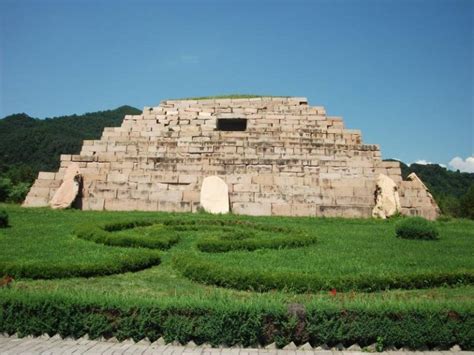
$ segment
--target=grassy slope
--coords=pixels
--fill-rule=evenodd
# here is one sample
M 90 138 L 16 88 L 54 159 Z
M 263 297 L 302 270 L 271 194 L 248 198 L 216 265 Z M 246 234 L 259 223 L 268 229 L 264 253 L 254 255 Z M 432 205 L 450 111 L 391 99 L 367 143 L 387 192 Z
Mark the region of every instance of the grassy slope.
M 189 250 L 196 239 L 197 235 L 185 238 L 168 252 L 160 252 L 163 264 L 138 272 L 101 277 L 48 280 L 17 280 L 11 290 L 1 290 L 0 294 L 19 291 L 23 293 L 55 293 L 101 300 L 104 296 L 118 302 L 124 300 L 128 302 L 216 302 L 221 303 L 242 301 L 253 304 L 298 302 L 307 303 L 353 304 L 375 307 L 391 304 L 398 307 L 430 305 L 440 306 L 447 305 L 472 308 L 474 297 L 474 287 L 442 288 L 423 290 L 379 292 L 370 294 L 349 292 L 333 298 L 325 292 L 299 295 L 281 292 L 257 293 L 229 290 L 198 284 L 183 277 L 171 267 L 171 256 L 177 252 Z M 439 268 L 474 268 L 473 260 L 468 257 L 473 251 L 474 222 L 461 221 L 439 224 L 442 240 L 427 248 L 427 241 L 399 241 L 392 235 L 393 223 L 373 220 L 349 220 L 275 217 L 263 218 L 237 217 L 245 219 L 277 223 L 282 225 L 303 227 L 318 231 L 321 241 L 314 251 L 297 249 L 291 250 L 251 252 L 240 261 L 247 267 L 249 262 L 256 267 L 274 267 L 280 264 L 284 267 L 297 268 L 301 261 L 302 267 L 313 271 L 329 262 L 325 272 L 341 269 L 348 271 L 360 269 L 377 270 L 370 263 L 378 263 L 383 271 L 394 267 L 402 272 L 405 266 L 412 268 L 417 266 Z M 37 260 L 46 263 L 71 260 L 99 260 L 103 258 L 118 257 L 119 248 L 109 247 L 79 240 L 71 235 L 73 228 L 86 220 L 90 222 L 116 221 L 123 218 L 167 217 L 171 214 L 138 212 L 114 212 L 53 211 L 45 209 L 25 209 L 15 206 L 6 206 L 10 216 L 12 228 L 0 231 L 0 260 Z M 237 264 L 239 259 L 233 258 L 240 253 L 213 255 L 212 258 L 222 258 L 222 262 Z M 196 215 L 182 214 L 175 217 L 187 219 L 196 218 Z M 393 253 L 390 258 L 375 256 L 380 254 Z M 403 242 L 406 247 L 398 246 L 392 251 L 386 251 Z M 216 218 L 208 215 L 199 215 L 198 218 Z M 420 249 L 414 248 L 415 243 Z

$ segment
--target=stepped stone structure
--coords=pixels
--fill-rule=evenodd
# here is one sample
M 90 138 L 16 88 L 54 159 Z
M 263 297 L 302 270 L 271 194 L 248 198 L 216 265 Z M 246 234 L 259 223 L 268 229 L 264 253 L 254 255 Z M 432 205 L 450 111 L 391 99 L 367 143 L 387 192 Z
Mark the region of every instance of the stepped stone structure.
M 258 97 L 246 99 L 164 100 L 158 107 L 145 107 L 141 115 L 126 115 L 121 127 L 104 129 L 101 139 L 84 141 L 80 155 L 61 155 L 61 165 L 58 172 L 41 172 L 24 202 L 24 207 L 47 206 L 62 183 L 65 172 L 71 164 L 78 163 L 82 180 L 82 188 L 75 202 L 78 207 L 87 210 L 134 210 L 195 212 L 200 208 L 202 182 L 209 176 L 218 176 L 227 186 L 229 204 L 219 204 L 236 214 L 263 215 L 363 217 L 371 217 L 378 199 L 377 179 L 381 173 L 392 180 L 399 198 L 399 212 L 408 215 L 418 215 L 433 219 L 438 215 L 438 207 L 423 183 L 414 175 L 407 181 L 402 181 L 400 164 L 396 162 L 383 162 L 378 145 L 362 144 L 361 131 L 345 128 L 341 118 L 327 115 L 323 106 L 309 106 L 306 98 L 294 97 Z

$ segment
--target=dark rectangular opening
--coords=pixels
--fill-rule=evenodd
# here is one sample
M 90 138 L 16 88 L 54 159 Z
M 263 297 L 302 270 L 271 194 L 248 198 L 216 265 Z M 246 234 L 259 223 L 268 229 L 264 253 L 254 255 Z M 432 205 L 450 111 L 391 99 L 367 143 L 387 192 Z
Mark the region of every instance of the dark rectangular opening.
M 218 119 L 217 122 L 217 130 L 220 131 L 245 131 L 247 126 L 247 119 L 235 118 L 237 119 Z

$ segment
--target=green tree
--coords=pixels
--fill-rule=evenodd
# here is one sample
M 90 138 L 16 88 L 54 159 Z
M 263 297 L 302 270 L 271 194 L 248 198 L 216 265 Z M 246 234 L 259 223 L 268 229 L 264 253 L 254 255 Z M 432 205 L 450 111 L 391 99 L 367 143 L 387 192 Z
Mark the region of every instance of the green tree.
M 474 183 L 469 189 L 467 193 L 462 196 L 460 200 L 460 206 L 461 216 L 467 218 L 474 219 Z

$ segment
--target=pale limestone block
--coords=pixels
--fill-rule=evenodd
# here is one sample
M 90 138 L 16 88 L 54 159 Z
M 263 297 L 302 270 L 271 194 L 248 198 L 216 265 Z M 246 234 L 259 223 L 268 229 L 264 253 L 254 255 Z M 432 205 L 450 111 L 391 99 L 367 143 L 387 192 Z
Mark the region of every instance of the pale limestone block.
M 183 192 L 178 190 L 160 190 L 158 191 L 151 191 L 150 193 L 149 200 L 162 202 L 166 202 L 177 203 L 181 201 L 182 200 Z
M 271 206 L 271 213 L 272 215 L 285 216 L 292 216 L 292 214 L 291 205 L 287 203 L 272 203 Z
M 209 176 L 204 178 L 202 183 L 200 195 L 200 202 L 203 209 L 208 212 L 213 213 L 229 213 L 229 198 L 228 185 L 222 179 L 217 176 Z
M 70 164 L 65 173 L 62 184 L 57 190 L 52 198 L 50 202 L 50 206 L 54 209 L 62 209 L 70 207 L 76 198 L 79 192 L 81 185 L 82 181 L 82 177 L 80 174 L 79 164 Z
M 128 181 L 128 175 L 115 172 L 110 172 L 112 173 L 107 174 L 107 181 L 109 182 L 113 182 L 124 183 Z
M 90 197 L 86 199 L 83 199 L 82 204 L 82 208 L 85 210 L 103 210 L 104 208 L 105 203 L 105 199 L 100 197 Z
M 137 210 L 142 211 L 158 211 L 159 209 L 158 204 L 160 204 L 156 201 L 144 200 L 138 200 L 136 203 Z
M 259 192 L 260 190 L 260 186 L 257 184 L 233 184 L 233 191 L 236 192 Z
M 233 213 L 246 215 L 261 216 L 268 216 L 272 214 L 272 203 L 266 203 L 250 202 L 248 203 L 232 203 L 232 209 Z
M 60 184 L 61 186 L 61 181 L 59 180 L 48 180 L 38 179 L 34 182 L 33 187 L 38 188 L 59 188 Z
M 49 197 L 47 196 L 40 196 L 32 195 L 30 190 L 30 192 L 26 198 L 22 205 L 24 207 L 47 207 L 49 202 Z
M 120 199 L 105 199 L 104 210 L 113 211 L 124 211 L 137 210 L 137 200 L 127 199 L 122 200 Z
M 376 182 L 375 199 L 375 206 L 372 212 L 372 216 L 384 219 L 391 216 L 395 214 L 401 210 L 400 199 L 398 191 L 398 187 L 396 183 L 386 175 L 380 174 L 377 178 Z
M 39 172 L 38 177 L 38 179 L 47 180 L 54 180 L 55 178 L 55 173 L 53 172 Z
M 200 192 L 198 191 L 190 190 L 187 190 L 183 191 L 183 202 L 199 202 L 200 200 Z
M 291 208 L 292 216 L 316 216 L 316 209 L 315 205 L 311 204 L 303 203 L 295 203 L 291 205 Z

